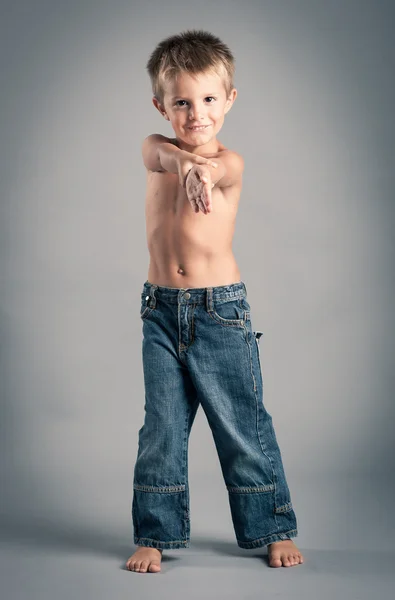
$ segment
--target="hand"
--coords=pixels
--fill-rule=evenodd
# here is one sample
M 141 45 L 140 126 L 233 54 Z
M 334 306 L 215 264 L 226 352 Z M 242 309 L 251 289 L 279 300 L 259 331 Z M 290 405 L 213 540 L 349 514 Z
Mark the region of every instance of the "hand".
M 208 158 L 203 157 L 186 151 L 181 150 L 176 154 L 177 167 L 179 179 L 179 185 L 186 189 L 186 179 L 188 174 L 194 165 L 209 165 L 214 167 L 218 167 L 218 164 L 214 161 Z
M 186 190 L 188 199 L 193 209 L 197 213 L 201 210 L 205 215 L 212 211 L 211 196 L 211 190 L 214 185 L 211 181 L 211 172 L 203 165 L 194 165 L 186 176 Z

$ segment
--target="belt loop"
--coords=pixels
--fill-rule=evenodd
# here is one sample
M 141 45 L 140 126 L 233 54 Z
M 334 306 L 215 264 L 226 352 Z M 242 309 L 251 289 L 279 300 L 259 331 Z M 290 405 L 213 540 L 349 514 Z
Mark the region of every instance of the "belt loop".
M 206 287 L 206 307 L 208 312 L 212 312 L 213 310 L 213 289 L 212 287 L 208 287 L 207 289 Z

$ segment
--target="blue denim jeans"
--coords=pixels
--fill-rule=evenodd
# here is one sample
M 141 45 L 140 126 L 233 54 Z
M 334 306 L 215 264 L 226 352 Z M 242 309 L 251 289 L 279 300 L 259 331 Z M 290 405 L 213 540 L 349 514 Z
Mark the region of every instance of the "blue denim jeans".
M 297 524 L 285 475 L 280 451 L 270 415 L 263 405 L 263 382 L 260 360 L 259 339 L 263 332 L 252 330 L 251 311 L 245 284 L 241 281 L 229 285 L 203 288 L 173 288 L 158 286 L 147 281 L 143 284 L 140 313 L 143 331 L 142 352 L 145 389 L 144 422 L 138 433 L 138 451 L 134 470 L 132 512 L 135 544 L 162 549 L 182 548 L 190 546 L 190 521 L 188 475 L 188 439 L 198 406 L 202 406 L 212 433 L 228 495 L 230 508 L 237 544 L 242 548 L 254 548 L 297 536 Z

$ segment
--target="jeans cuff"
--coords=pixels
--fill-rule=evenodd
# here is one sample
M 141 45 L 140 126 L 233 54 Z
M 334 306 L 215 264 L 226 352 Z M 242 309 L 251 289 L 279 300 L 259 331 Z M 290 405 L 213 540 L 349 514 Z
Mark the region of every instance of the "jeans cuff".
M 134 541 L 135 545 L 150 547 L 158 549 L 170 549 L 185 548 L 190 546 L 190 540 L 186 539 L 187 540 L 179 540 L 166 542 L 149 538 L 145 538 L 134 536 Z
M 250 541 L 244 541 L 236 540 L 239 547 L 246 549 L 256 548 L 273 543 L 274 542 L 289 539 L 298 536 L 298 529 L 294 529 L 283 533 L 281 532 L 270 534 L 262 538 L 260 538 Z

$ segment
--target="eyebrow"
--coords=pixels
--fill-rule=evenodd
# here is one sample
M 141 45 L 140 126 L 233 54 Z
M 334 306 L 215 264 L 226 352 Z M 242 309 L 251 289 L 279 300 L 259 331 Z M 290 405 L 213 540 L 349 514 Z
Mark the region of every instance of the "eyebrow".
M 211 93 L 207 93 L 203 95 L 203 97 L 210 96 L 218 95 L 218 92 L 213 92 Z M 185 99 L 185 96 L 179 95 L 172 97 L 172 100 L 179 98 Z

